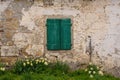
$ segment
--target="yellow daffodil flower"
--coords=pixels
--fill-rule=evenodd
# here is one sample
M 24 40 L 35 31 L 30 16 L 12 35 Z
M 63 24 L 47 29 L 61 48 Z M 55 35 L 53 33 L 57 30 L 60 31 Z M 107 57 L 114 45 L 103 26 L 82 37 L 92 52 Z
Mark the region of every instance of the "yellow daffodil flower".
M 27 63 L 28 64 L 30 64 L 29 60 Z
M 93 71 L 93 75 L 94 74 L 97 72 Z
M 89 71 L 87 70 L 89 69 L 85 69 L 85 72 Z
M 43 64 L 48 65 L 48 63 L 46 62 Z
M 26 63 L 23 63 L 23 66 L 26 66 Z
M 2 71 L 5 71 L 5 68 L 3 67 Z
M 98 73 L 103 76 L 103 72 L 101 71 L 98 72 Z
M 93 75 L 90 75 L 90 78 L 93 78 Z
M 91 70 L 93 70 L 92 66 L 90 69 Z
M 33 66 L 32 62 L 30 65 Z
M 91 74 L 91 71 L 87 72 L 90 74 Z

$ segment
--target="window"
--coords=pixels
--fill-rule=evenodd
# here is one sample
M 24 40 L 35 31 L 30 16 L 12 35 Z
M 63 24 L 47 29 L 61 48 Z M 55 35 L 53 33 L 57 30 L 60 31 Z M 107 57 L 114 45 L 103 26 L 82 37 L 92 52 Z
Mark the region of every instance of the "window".
M 47 49 L 50 50 L 70 50 L 71 48 L 71 19 L 69 18 L 65 19 L 47 19 L 46 25 L 47 27 Z

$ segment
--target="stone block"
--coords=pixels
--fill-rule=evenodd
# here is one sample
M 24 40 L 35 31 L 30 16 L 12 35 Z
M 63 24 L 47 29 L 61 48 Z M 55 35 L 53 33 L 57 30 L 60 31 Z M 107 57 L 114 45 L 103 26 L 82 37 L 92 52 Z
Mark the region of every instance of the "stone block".
M 43 44 L 44 42 L 44 38 L 43 34 L 44 36 L 43 32 L 39 33 L 35 33 L 33 37 L 33 42 L 32 40 L 33 43 L 38 45 L 39 44 Z
M 6 18 L 11 18 L 13 15 L 13 11 L 9 9 L 6 9 L 4 12 L 5 19 Z
M 0 29 L 3 28 L 3 25 L 1 20 L 0 23 Z
M 42 45 L 28 45 L 25 50 L 26 53 L 27 51 L 28 55 L 37 56 L 35 57 L 42 56 L 43 56 L 44 51 L 43 53 L 44 50 L 44 46 Z
M 16 46 L 1 46 L 1 56 L 18 56 L 19 55 L 19 51 Z
M 5 30 L 3 34 L 4 34 L 4 36 L 7 40 L 11 40 L 14 34 L 14 31 L 6 30 Z
M 12 30 L 17 30 L 19 26 L 19 20 L 16 18 L 9 18 L 11 19 L 7 19 L 7 20 L 3 22 L 4 26 L 5 29 Z
M 33 36 L 33 34 L 29 33 L 17 33 L 13 36 L 12 40 L 13 40 L 15 45 L 19 48 L 22 48 L 28 45 L 28 44 L 32 44 Z
M 6 63 L 10 64 L 8 66 L 12 65 L 17 61 L 18 57 L 0 57 L 0 62 Z

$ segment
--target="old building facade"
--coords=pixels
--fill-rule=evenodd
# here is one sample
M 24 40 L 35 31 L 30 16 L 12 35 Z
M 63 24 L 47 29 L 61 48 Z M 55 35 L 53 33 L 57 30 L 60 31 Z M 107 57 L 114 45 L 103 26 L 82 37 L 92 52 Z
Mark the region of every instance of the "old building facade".
M 79 67 L 83 64 L 89 63 L 90 57 L 89 53 L 92 52 L 91 57 L 93 63 L 102 66 L 105 71 L 112 73 L 116 75 L 120 76 L 120 36 L 120 0 L 1 0 L 0 3 L 0 56 L 0 60 L 6 62 L 8 61 L 15 62 L 17 58 L 27 56 L 32 56 L 36 57 L 39 56 L 43 56 L 48 58 L 53 61 L 56 60 L 60 60 L 66 62 L 73 65 L 74 64 L 75 65 L 71 67 Z M 48 50 L 46 44 L 47 46 L 47 19 L 68 19 L 68 17 L 71 21 L 71 25 L 72 23 L 71 30 L 71 49 L 67 50 Z

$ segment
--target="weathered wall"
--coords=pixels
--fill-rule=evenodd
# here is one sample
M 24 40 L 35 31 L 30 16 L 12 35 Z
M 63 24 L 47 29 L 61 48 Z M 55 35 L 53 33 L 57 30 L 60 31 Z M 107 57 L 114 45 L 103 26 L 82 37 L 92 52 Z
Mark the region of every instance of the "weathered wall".
M 34 0 L 34 2 L 31 1 L 33 0 L 8 0 L 4 1 L 1 1 L 0 4 L 0 48 L 1 61 L 6 61 L 12 60 L 14 62 L 16 58 L 16 57 L 33 56 L 44 56 L 52 60 L 56 60 L 56 59 L 64 61 L 66 61 L 70 64 L 76 64 L 72 67 L 78 67 L 82 64 L 90 62 L 89 61 L 89 53 L 88 55 L 89 47 L 89 40 L 88 36 L 91 36 L 92 46 L 93 52 L 92 57 L 92 61 L 96 64 L 102 66 L 107 71 L 117 75 L 120 76 L 120 61 L 119 63 L 120 57 L 120 25 L 120 1 L 118 0 L 95 0 L 91 1 L 85 0 L 55 0 L 50 3 L 48 2 L 44 2 L 43 4 L 42 0 Z M 48 51 L 46 48 L 46 25 L 45 27 L 46 22 L 45 22 L 48 17 L 55 18 L 68 18 L 68 17 L 72 19 L 72 50 L 66 51 Z M 6 60 L 6 58 L 10 58 L 8 59 Z

